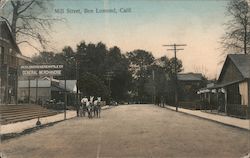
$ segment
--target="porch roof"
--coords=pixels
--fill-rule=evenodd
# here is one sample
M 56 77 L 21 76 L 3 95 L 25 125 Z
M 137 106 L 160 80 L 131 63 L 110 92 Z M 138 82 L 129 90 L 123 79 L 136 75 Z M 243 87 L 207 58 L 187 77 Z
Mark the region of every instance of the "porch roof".
M 238 81 L 228 82 L 229 83 L 215 84 L 214 86 L 202 88 L 198 90 L 200 91 L 196 92 L 199 94 L 201 93 L 205 93 L 213 91 L 213 90 L 222 88 L 230 85 L 244 81 L 246 80 L 236 80 Z
M 230 85 L 244 81 L 245 80 L 237 80 L 235 81 L 230 82 L 219 84 L 215 84 L 214 86 L 206 88 L 209 89 L 216 89 L 225 87 Z

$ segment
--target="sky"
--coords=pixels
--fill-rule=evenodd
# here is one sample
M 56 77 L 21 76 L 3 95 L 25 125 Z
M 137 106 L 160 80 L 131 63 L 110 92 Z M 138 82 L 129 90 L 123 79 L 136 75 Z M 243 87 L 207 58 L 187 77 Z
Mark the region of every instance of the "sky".
M 120 47 L 123 53 L 137 49 L 143 49 L 152 53 L 156 58 L 165 55 L 169 57 L 173 57 L 173 51 L 167 51 L 168 48 L 161 46 L 165 44 L 186 44 L 184 50 L 177 52 L 177 57 L 183 60 L 184 72 L 194 72 L 201 71 L 210 78 L 214 78 L 219 75 L 222 64 L 218 64 L 224 59 L 221 55 L 222 51 L 219 41 L 222 36 L 225 32 L 223 24 L 227 21 L 225 15 L 226 7 L 228 0 L 137 0 L 53 0 L 53 6 L 50 11 L 53 16 L 67 19 L 65 23 L 54 24 L 50 39 L 53 47 L 59 52 L 65 46 L 70 46 L 75 49 L 77 44 L 81 41 L 96 43 L 100 41 L 104 43 L 109 47 L 116 46 Z M 33 56 L 35 52 L 30 46 L 20 46 L 24 55 Z M 98 13 L 103 9 L 115 9 L 117 13 Z M 67 9 L 80 10 L 81 13 L 68 13 Z M 64 13 L 59 13 L 55 11 L 58 9 L 64 10 Z M 121 8 L 129 10 L 125 13 L 120 11 Z M 93 10 L 93 13 L 85 13 L 86 10 Z

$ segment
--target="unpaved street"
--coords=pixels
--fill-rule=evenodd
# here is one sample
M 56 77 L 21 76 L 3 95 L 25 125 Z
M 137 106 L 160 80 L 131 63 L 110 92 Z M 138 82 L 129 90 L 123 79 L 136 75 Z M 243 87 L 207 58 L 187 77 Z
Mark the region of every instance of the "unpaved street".
M 150 105 L 127 105 L 116 107 L 103 111 L 101 119 L 76 118 L 59 123 L 51 127 L 45 128 L 34 133 L 17 138 L 2 142 L 0 150 L 7 158 L 78 158 L 85 157 L 89 158 L 100 157 L 155 157 L 190 157 L 194 158 L 206 157 L 217 158 L 241 157 L 250 150 L 249 141 L 249 132 L 235 128 L 230 127 L 180 113 Z

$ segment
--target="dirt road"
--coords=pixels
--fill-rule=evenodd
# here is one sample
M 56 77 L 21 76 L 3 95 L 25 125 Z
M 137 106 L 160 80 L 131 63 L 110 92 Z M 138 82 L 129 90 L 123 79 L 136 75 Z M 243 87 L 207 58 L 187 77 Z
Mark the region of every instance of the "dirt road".
M 101 119 L 76 118 L 59 123 L 51 127 L 46 128 L 31 134 L 3 142 L 0 146 L 1 152 L 8 158 L 80 158 L 85 157 L 89 158 L 100 157 L 129 157 L 133 158 L 138 157 L 190 157 L 194 158 L 206 157 L 217 158 L 241 157 L 250 150 L 249 137 L 249 132 L 235 128 L 229 127 L 212 122 L 169 110 L 150 105 L 127 105 L 125 106 L 120 106 L 103 111 Z

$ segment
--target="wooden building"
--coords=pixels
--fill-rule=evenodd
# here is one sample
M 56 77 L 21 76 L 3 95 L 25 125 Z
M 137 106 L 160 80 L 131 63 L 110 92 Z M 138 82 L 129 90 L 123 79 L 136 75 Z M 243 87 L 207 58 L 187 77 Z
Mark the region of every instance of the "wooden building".
M 18 70 L 18 66 L 21 65 L 25 65 L 31 63 L 31 59 L 22 55 L 20 50 L 15 41 L 12 35 L 10 28 L 6 22 L 4 21 L 0 21 L 0 104 L 12 104 L 17 103 L 17 90 Z
M 204 78 L 201 73 L 181 73 L 183 74 L 178 74 L 178 94 L 179 106 L 184 108 L 195 109 L 196 109 L 196 103 L 198 99 L 199 101 L 199 96 L 197 93 L 198 90 L 205 85 L 205 81 Z
M 217 102 L 212 104 L 217 104 L 210 107 L 213 107 L 213 109 L 217 109 L 219 111 L 225 112 L 226 114 L 235 116 L 244 117 L 248 117 L 249 112 L 250 98 L 250 86 L 249 88 L 250 80 L 250 55 L 242 54 L 229 54 L 226 59 L 225 61 L 219 77 L 216 84 L 213 86 L 206 89 L 208 90 L 203 91 L 210 94 L 209 100 L 210 99 L 211 101 L 211 98 L 216 98 Z M 202 91 L 198 92 L 202 94 Z M 215 97 L 210 97 L 213 96 Z
M 68 97 L 71 95 L 76 95 L 76 80 L 60 80 L 52 79 L 45 77 L 43 78 L 31 80 L 19 80 L 18 83 L 18 102 L 21 103 L 36 103 L 45 104 L 47 100 L 48 101 L 51 100 L 55 100 L 55 102 L 64 102 L 64 93 L 66 90 Z M 67 102 L 73 104 L 71 101 L 72 99 Z M 66 81 L 66 86 L 65 84 Z

